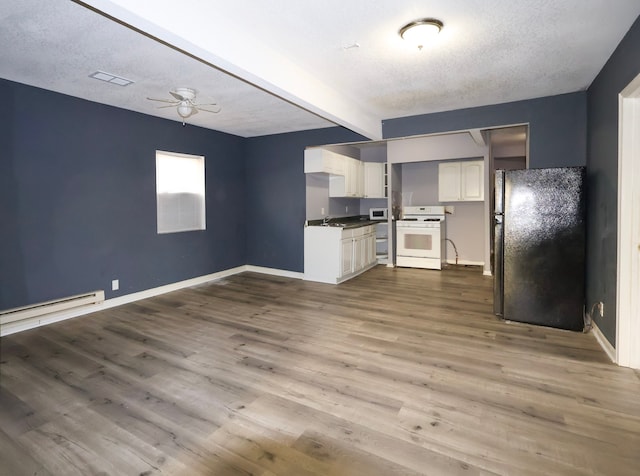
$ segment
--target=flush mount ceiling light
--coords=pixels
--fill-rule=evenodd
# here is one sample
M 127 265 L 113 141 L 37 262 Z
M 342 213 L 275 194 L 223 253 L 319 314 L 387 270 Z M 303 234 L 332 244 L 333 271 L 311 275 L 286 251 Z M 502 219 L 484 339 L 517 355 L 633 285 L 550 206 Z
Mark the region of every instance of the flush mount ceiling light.
M 399 31 L 399 35 L 405 40 L 416 46 L 420 50 L 422 50 L 423 46 L 434 39 L 439 33 L 443 27 L 443 23 L 439 20 L 431 18 L 422 19 L 413 21 L 402 27 Z

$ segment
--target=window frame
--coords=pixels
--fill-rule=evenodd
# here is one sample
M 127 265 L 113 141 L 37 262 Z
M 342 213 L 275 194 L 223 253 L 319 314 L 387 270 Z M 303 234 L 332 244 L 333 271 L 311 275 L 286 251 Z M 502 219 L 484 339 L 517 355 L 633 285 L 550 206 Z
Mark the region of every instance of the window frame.
M 160 150 L 156 150 L 156 231 L 158 235 L 206 230 L 206 161 L 205 156 Z M 183 163 L 182 170 L 178 170 L 180 160 L 190 160 Z

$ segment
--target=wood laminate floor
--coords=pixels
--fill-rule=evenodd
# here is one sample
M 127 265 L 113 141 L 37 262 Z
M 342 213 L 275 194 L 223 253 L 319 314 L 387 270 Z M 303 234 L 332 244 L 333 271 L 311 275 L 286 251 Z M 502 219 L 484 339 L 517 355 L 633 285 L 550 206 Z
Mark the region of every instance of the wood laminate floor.
M 247 273 L 0 339 L 0 474 L 9 476 L 32 475 L 335 475 L 346 476 L 405 475 L 640 475 L 640 379 L 636 371 L 611 365 L 592 335 L 499 321 L 492 314 L 492 281 L 475 268 L 448 268 L 444 272 L 380 267 L 339 286 Z

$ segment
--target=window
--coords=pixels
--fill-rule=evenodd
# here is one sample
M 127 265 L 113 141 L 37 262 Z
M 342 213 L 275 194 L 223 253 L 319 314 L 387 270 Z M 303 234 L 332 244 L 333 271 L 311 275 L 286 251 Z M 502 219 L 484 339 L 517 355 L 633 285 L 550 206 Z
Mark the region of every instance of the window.
M 206 229 L 205 212 L 205 171 L 204 156 L 198 156 L 160 151 L 156 151 L 156 183 L 157 205 L 157 233 L 161 234 Z

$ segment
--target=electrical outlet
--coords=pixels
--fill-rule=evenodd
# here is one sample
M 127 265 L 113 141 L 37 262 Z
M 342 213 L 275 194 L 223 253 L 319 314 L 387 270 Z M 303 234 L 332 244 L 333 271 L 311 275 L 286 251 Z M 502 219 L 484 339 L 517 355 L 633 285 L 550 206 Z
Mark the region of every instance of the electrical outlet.
M 345 212 L 348 213 L 349 211 L 349 207 L 347 206 L 345 206 Z
M 324 216 L 325 214 L 325 209 L 323 206 L 321 209 L 321 216 Z
M 604 304 L 603 302 L 599 302 L 597 308 L 598 306 L 598 310 L 600 317 L 604 317 Z
M 119 281 L 118 279 L 114 279 L 113 281 L 112 279 L 112 290 L 115 291 L 119 290 Z

